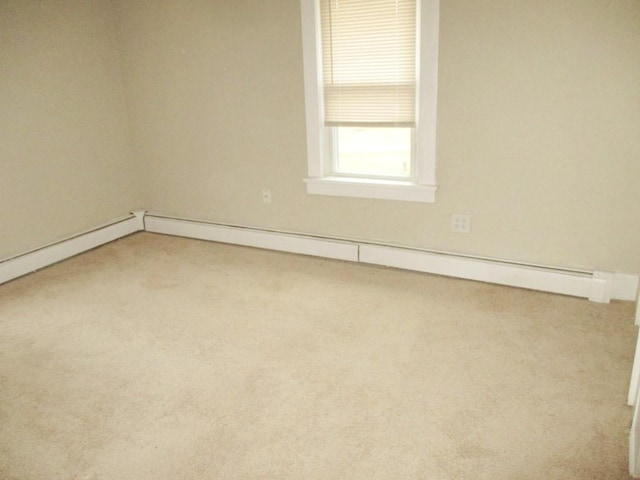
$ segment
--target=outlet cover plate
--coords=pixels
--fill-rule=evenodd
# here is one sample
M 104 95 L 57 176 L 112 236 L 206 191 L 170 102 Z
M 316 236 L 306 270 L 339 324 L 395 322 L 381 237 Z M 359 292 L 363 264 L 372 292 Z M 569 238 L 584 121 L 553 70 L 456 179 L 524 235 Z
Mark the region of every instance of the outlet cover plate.
M 451 228 L 453 232 L 458 233 L 470 233 L 471 227 L 471 216 L 466 214 L 453 214 L 451 218 Z

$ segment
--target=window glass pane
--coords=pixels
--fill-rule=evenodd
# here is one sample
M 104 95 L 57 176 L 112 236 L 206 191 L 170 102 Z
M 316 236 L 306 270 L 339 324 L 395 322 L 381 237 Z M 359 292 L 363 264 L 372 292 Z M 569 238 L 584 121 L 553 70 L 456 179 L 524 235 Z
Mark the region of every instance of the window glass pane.
M 335 173 L 397 177 L 409 177 L 411 173 L 412 128 L 335 127 Z

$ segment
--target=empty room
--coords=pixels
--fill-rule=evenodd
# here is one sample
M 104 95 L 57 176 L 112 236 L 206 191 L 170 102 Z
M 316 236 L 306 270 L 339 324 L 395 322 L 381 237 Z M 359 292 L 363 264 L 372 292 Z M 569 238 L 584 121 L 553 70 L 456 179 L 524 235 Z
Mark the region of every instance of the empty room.
M 640 475 L 640 418 L 636 419 L 640 361 L 636 362 L 640 260 L 640 0 L 0 0 L 0 478 L 9 480 L 284 479 L 625 479 Z

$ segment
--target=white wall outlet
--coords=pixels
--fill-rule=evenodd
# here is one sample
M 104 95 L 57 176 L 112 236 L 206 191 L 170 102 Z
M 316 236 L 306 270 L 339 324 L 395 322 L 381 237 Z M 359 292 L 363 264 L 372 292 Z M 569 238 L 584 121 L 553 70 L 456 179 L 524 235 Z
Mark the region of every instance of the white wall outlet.
M 271 191 L 268 189 L 263 189 L 262 191 L 262 195 L 263 203 L 269 204 L 272 203 Z
M 451 218 L 451 231 L 458 233 L 470 233 L 471 229 L 471 216 L 464 214 L 453 214 Z

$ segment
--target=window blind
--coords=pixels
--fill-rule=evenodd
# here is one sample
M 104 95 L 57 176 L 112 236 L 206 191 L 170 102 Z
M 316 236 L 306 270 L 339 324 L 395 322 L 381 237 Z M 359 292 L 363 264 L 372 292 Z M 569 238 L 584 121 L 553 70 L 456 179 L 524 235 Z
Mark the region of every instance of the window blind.
M 322 53 L 322 60 L 325 126 L 415 126 L 416 64 L 416 0 L 320 0 Z

